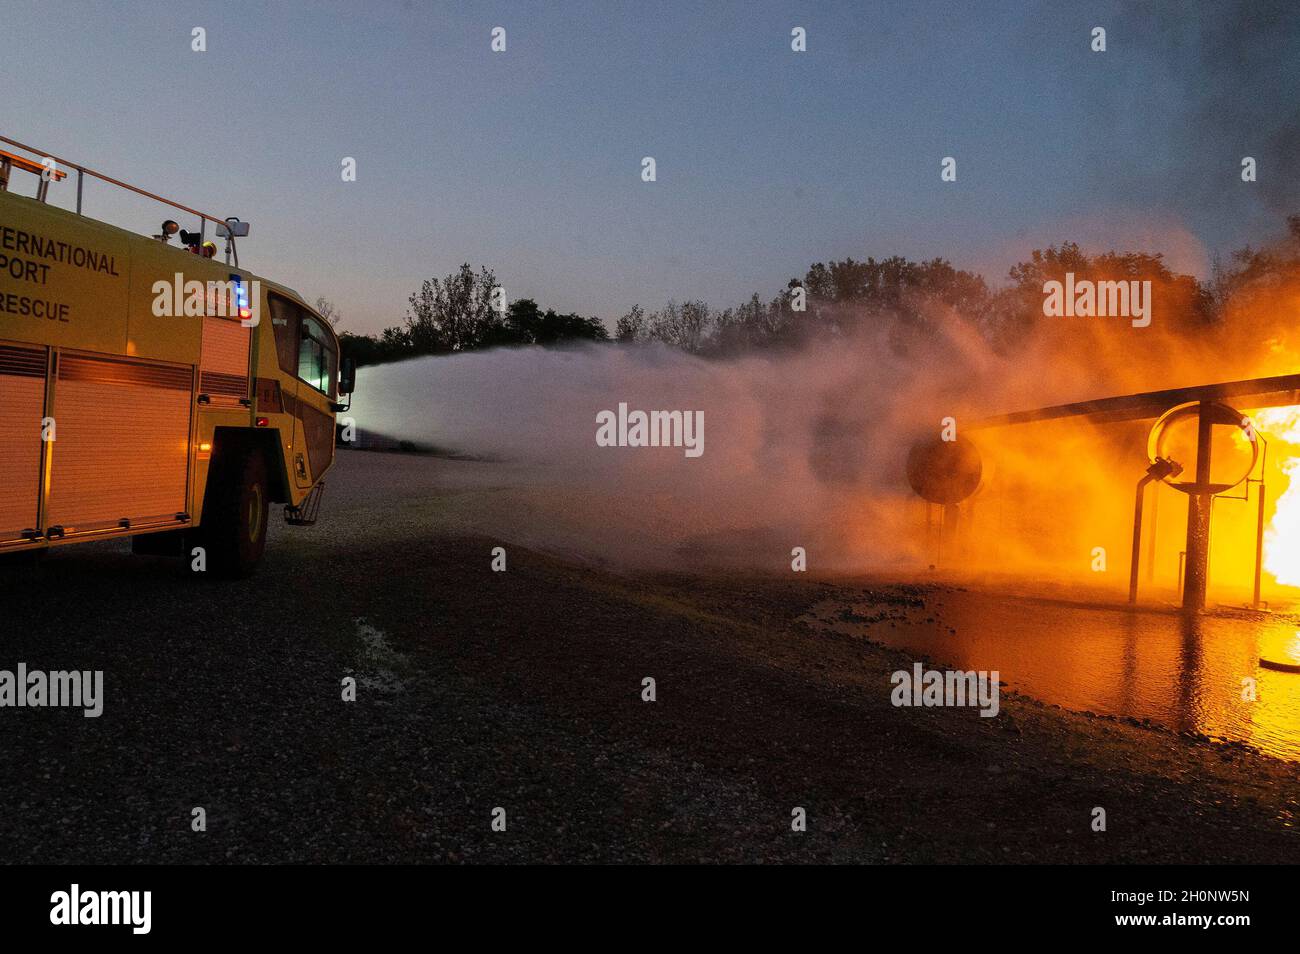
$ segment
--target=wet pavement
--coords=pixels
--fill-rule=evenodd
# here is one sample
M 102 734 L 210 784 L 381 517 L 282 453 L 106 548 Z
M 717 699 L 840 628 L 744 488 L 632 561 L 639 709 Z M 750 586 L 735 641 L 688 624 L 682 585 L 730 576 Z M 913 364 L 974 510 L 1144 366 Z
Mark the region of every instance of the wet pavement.
M 1258 664 L 1261 658 L 1295 664 L 1300 661 L 1300 629 L 1294 616 L 1242 611 L 1223 611 L 1190 618 L 1174 611 L 1127 608 L 1023 597 L 945 586 L 923 605 L 824 602 L 810 614 L 819 624 L 842 633 L 856 634 L 962 670 L 997 670 L 1009 688 L 1068 709 L 1150 721 L 1179 731 L 1246 743 L 1274 756 L 1300 762 L 1300 674 L 1270 670 Z

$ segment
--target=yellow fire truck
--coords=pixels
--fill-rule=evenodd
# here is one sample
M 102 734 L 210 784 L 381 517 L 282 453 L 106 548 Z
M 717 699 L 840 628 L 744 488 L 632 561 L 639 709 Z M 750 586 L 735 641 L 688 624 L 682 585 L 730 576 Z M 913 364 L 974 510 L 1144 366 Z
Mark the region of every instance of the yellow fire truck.
M 0 150 L 0 554 L 113 537 L 131 537 L 135 552 L 183 554 L 192 569 L 230 577 L 250 574 L 263 555 L 271 503 L 283 503 L 288 524 L 311 525 L 318 515 L 325 474 L 333 462 L 339 397 L 351 393 L 354 374 L 349 361 L 340 370 L 338 342 L 329 324 L 293 291 L 239 268 L 236 239 L 248 230 L 238 219 L 218 219 L 0 135 L 0 141 L 36 158 Z M 199 219 L 200 233 L 186 233 L 171 219 L 151 239 L 81 215 L 82 185 L 88 176 L 145 196 Z M 47 203 L 49 188 L 76 173 L 76 212 Z M 10 181 L 18 172 L 35 174 L 34 198 L 11 192 Z M 215 244 L 206 240 L 209 223 L 226 243 L 226 264 L 215 259 Z

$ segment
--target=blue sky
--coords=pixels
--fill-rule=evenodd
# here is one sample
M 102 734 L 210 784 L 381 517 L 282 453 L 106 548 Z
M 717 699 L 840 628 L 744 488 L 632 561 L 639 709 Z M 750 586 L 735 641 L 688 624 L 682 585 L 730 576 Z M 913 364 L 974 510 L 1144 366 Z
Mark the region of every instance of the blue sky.
M 350 329 L 369 333 L 400 321 L 410 291 L 466 261 L 494 266 L 509 295 L 613 320 L 637 301 L 653 309 L 672 296 L 734 305 L 756 290 L 766 298 L 815 260 L 874 255 L 942 256 L 1000 282 L 1007 267 L 1034 247 L 1063 240 L 1167 251 L 1176 266 L 1204 274 L 1211 257 L 1280 227 L 1278 212 L 1237 178 L 1238 157 L 1263 149 L 1240 130 L 1189 136 L 1188 116 L 1198 108 L 1193 45 L 1204 4 L 1184 3 L 1173 28 L 1110 3 L 383 3 L 47 3 L 5 3 L 0 69 L 7 89 L 0 132 L 202 208 L 253 222 L 240 258 L 257 272 L 338 304 Z M 125 227 L 151 232 L 164 213 L 91 186 L 86 210 Z M 1243 84 L 1244 114 L 1268 116 L 1286 76 L 1268 74 Z M 1089 50 L 1089 32 L 1097 24 L 1109 28 L 1107 53 Z M 1298 50 L 1282 46 L 1265 62 L 1289 71 Z M 793 26 L 807 28 L 808 53 L 789 50 Z M 939 181 L 943 156 L 957 158 L 958 182 Z M 656 157 L 658 182 L 640 181 L 641 157 Z M 341 182 L 340 161 L 357 158 L 357 182 Z M 507 29 L 507 52 L 489 50 L 494 26 Z M 207 53 L 189 48 L 196 25 L 207 29 Z M 72 187 L 60 186 L 57 202 L 71 204 Z

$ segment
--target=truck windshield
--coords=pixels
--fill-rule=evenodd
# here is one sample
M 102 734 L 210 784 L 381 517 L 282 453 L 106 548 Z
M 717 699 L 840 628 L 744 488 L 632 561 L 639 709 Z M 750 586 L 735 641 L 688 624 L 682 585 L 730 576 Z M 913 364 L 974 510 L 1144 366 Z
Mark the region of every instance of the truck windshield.
M 337 363 L 337 355 L 332 337 L 314 317 L 304 314 L 302 318 L 297 375 L 302 380 L 317 390 L 334 398 Z

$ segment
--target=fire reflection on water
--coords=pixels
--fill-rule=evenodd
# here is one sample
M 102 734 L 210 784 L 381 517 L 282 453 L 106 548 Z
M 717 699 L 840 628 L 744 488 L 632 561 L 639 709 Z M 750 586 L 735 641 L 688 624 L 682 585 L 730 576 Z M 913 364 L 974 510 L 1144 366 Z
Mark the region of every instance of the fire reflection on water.
M 1260 658 L 1300 661 L 1300 638 L 1295 620 L 1243 612 L 1185 616 L 1175 612 L 1143 611 L 946 588 L 932 591 L 923 610 L 892 603 L 822 603 L 810 621 L 827 628 L 858 635 L 929 658 L 937 664 L 965 670 L 998 670 L 1010 689 L 1069 709 L 1150 721 L 1172 729 L 1250 745 L 1270 755 L 1300 762 L 1300 674 L 1270 671 L 1257 665 Z

